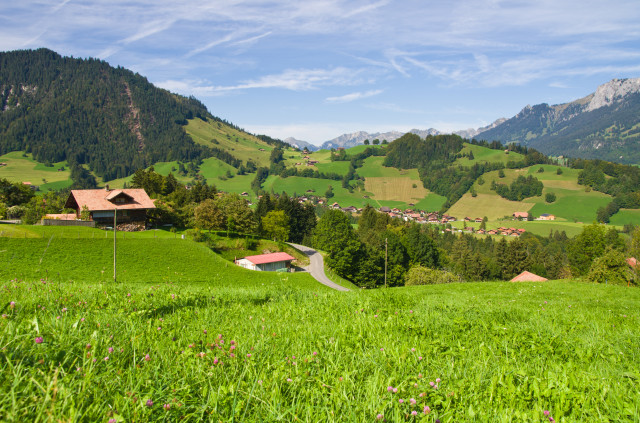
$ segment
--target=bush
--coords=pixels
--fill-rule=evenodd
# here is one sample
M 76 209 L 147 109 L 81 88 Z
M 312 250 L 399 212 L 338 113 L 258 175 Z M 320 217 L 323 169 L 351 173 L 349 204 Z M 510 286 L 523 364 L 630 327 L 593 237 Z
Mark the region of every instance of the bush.
M 617 250 L 610 249 L 602 256 L 594 260 L 590 268 L 588 276 L 587 276 L 589 280 L 597 283 L 603 283 L 619 285 L 627 285 L 632 279 L 632 272 L 626 261 L 623 253 Z
M 555 193 L 550 192 L 545 195 L 545 201 L 548 203 L 552 203 L 556 201 L 556 197 Z
M 459 277 L 450 272 L 441 270 L 433 269 L 421 266 L 414 266 L 409 270 L 405 276 L 405 285 L 408 286 L 420 285 L 441 284 L 457 282 L 462 281 Z

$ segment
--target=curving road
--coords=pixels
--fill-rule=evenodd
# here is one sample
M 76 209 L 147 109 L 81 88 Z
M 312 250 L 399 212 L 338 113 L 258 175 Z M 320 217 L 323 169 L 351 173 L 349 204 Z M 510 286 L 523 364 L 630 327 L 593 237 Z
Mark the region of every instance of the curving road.
M 333 282 L 325 275 L 322 255 L 312 248 L 297 244 L 287 243 L 310 257 L 310 265 L 305 268 L 316 280 L 322 284 L 339 291 L 348 291 L 350 290 Z

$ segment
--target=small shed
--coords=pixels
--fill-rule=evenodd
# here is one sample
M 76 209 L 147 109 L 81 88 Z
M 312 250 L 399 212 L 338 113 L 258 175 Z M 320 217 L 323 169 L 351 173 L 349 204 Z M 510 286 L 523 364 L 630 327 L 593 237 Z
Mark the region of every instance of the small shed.
M 545 278 L 534 274 L 530 272 L 526 271 L 522 272 L 522 273 L 510 280 L 510 282 L 539 282 L 546 281 L 549 280 Z
M 290 268 L 291 262 L 296 259 L 287 253 L 281 252 L 272 253 L 259 255 L 249 256 L 239 259 L 235 261 L 236 264 L 247 269 L 259 271 L 276 271 Z

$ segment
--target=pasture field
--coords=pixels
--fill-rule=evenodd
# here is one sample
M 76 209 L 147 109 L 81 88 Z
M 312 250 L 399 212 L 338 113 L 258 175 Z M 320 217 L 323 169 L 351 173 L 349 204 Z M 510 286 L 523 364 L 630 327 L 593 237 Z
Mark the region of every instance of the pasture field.
M 522 155 L 512 151 L 507 154 L 502 150 L 495 150 L 482 146 L 465 143 L 461 153 L 464 154 L 469 154 L 469 152 L 473 152 L 474 160 L 471 160 L 467 157 L 458 158 L 453 165 L 472 166 L 477 163 L 488 162 L 501 162 L 505 164 L 509 161 L 519 161 L 523 159 Z
M 30 182 L 34 185 L 39 186 L 42 192 L 65 188 L 71 185 L 70 171 L 66 162 L 53 163 L 53 167 L 47 167 L 43 163 L 39 163 L 33 159 L 31 154 L 27 154 L 27 157 L 23 157 L 23 151 L 14 151 L 0 156 L 0 162 L 8 164 L 5 166 L 0 166 L 0 177 L 8 180 L 12 182 Z M 57 171 L 64 166 L 65 171 Z
M 619 212 L 612 216 L 610 223 L 614 225 L 623 226 L 630 223 L 632 224 L 639 225 L 640 223 L 640 210 L 632 209 L 620 209 Z
M 417 180 L 413 180 L 406 177 L 367 177 L 365 180 L 365 190 L 372 193 L 377 200 L 386 200 L 399 201 L 407 203 L 416 203 L 429 195 L 429 191 L 423 187 L 422 181 Z
M 584 223 L 580 223 L 561 221 L 534 221 L 504 220 L 498 220 L 496 221 L 487 221 L 486 226 L 487 230 L 496 229 L 499 227 L 518 228 L 524 228 L 527 232 L 544 237 L 548 236 L 551 231 L 556 232 L 560 232 L 565 231 L 566 235 L 570 238 L 574 237 L 582 232 L 584 227 Z M 481 223 L 457 221 L 452 223 L 452 226 L 459 229 L 466 227 L 472 227 L 478 230 Z M 499 239 L 503 235 L 493 235 L 494 238 Z M 483 235 L 487 237 L 492 235 Z M 512 239 L 510 236 L 506 238 Z
M 341 293 L 303 284 L 292 275 L 244 271 L 240 277 L 227 272 L 232 268 L 219 268 L 217 275 L 198 281 L 154 277 L 137 282 L 69 281 L 69 277 L 27 279 L 3 277 L 0 295 L 3 306 L 1 325 L 0 420 L 10 422 L 33 421 L 231 421 L 254 422 L 273 421 L 432 422 L 491 421 L 505 422 L 578 421 L 636 421 L 640 412 L 640 332 L 640 289 L 575 282 L 520 283 L 469 283 Z
M 577 176 L 580 170 L 564 168 L 562 175 L 557 175 L 556 170 L 559 166 L 549 165 L 535 165 L 528 168 L 520 169 L 504 169 L 505 178 L 498 178 L 498 171 L 489 172 L 482 176 L 485 182 L 482 186 L 476 181 L 473 187 L 479 195 L 474 199 L 468 192 L 452 207 L 449 214 L 462 217 L 467 214 L 456 214 L 462 212 L 471 212 L 478 210 L 490 211 L 488 215 L 489 219 L 499 218 L 517 211 L 529 211 L 535 216 L 547 213 L 555 215 L 557 219 L 572 222 L 592 223 L 596 218 L 596 213 L 599 208 L 607 205 L 611 200 L 611 196 L 595 191 L 586 192 L 585 187 L 577 184 Z M 500 197 L 490 189 L 492 181 L 508 185 L 520 175 L 533 175 L 545 185 L 541 197 L 531 197 L 519 202 L 512 202 Z M 545 203 L 545 195 L 549 192 L 556 193 L 556 201 L 552 203 Z M 542 167 L 545 171 L 538 174 L 538 169 Z M 491 199 L 483 198 L 488 195 Z
M 218 125 L 216 122 L 210 121 L 206 122 L 198 118 L 188 121 L 185 129 L 195 142 L 207 146 L 226 150 L 235 157 L 245 162 L 250 159 L 259 166 L 269 166 L 269 159 L 273 146 L 269 145 L 254 137 L 223 124 Z M 285 157 L 289 156 L 293 149 L 285 151 Z M 260 151 L 261 147 L 265 151 Z M 216 140 L 217 144 L 212 141 Z
M 371 177 L 389 177 L 394 178 L 403 177 L 411 179 L 420 183 L 419 173 L 417 169 L 406 169 L 400 170 L 396 168 L 383 166 L 384 157 L 378 156 L 373 156 L 364 160 L 363 166 L 357 169 L 356 173 L 361 176 L 366 178 Z
M 489 220 L 496 220 L 506 216 L 510 216 L 515 212 L 523 212 L 528 211 L 533 207 L 532 203 L 510 201 L 501 197 L 494 193 L 492 194 L 478 193 L 475 198 L 469 193 L 467 193 L 451 207 L 447 213 L 460 219 L 465 217 L 474 218 L 487 216 Z

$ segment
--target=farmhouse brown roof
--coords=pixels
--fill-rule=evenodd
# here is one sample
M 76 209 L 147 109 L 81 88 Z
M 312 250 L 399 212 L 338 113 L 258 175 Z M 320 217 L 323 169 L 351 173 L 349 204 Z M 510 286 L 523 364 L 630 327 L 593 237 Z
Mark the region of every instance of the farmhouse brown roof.
M 530 272 L 526 271 L 525 271 L 520 274 L 512 279 L 511 278 L 511 282 L 518 282 L 535 281 L 542 282 L 540 281 L 545 281 L 549 280 L 545 278 L 534 274 Z
M 259 255 L 249 256 L 244 258 L 254 264 L 262 264 L 278 262 L 295 260 L 295 258 L 288 254 L 283 252 L 272 253 Z
M 104 189 L 94 189 L 92 190 L 72 190 L 65 205 L 68 208 L 81 209 L 86 205 L 89 211 L 95 211 L 112 210 L 116 208 L 119 210 L 142 209 L 155 209 L 154 203 L 149 197 L 144 189 L 125 189 L 108 191 Z M 128 201 L 124 203 L 114 203 L 111 201 L 120 196 L 126 196 Z

